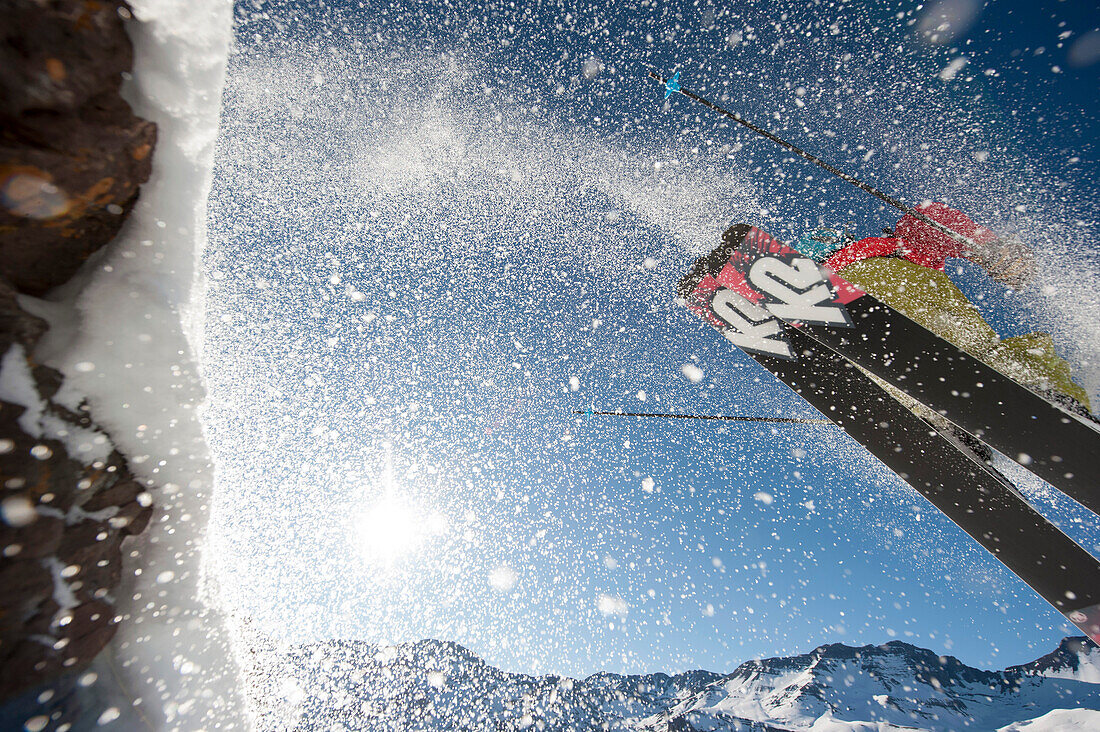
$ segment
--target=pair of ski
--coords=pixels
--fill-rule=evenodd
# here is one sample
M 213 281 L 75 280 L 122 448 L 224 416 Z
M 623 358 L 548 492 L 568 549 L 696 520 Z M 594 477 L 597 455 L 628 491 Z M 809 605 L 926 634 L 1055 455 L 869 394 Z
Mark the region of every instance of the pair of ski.
M 1100 644 L 1100 562 L 1030 506 L 1007 480 L 972 453 L 912 412 L 862 371 L 868 372 L 943 416 L 964 432 L 1012 458 L 1095 513 L 1100 513 L 1100 433 L 1092 424 L 1058 407 L 958 349 L 916 323 L 755 227 L 736 224 L 725 233 L 721 246 L 699 259 L 680 283 L 679 294 L 686 305 L 835 423 L 945 514 L 1094 641 Z

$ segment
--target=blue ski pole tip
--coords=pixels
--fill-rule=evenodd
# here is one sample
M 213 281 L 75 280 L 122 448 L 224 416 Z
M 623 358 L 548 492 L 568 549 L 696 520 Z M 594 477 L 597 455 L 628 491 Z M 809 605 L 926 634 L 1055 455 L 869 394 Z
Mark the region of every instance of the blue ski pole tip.
M 673 77 L 666 82 L 666 89 L 664 98 L 667 100 L 675 92 L 681 91 L 679 82 L 680 74 L 678 70 L 673 76 Z

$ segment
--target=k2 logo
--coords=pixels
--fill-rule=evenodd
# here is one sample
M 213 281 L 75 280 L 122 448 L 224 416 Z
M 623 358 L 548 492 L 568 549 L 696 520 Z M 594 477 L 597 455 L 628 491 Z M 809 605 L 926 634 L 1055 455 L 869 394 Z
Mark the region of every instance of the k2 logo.
M 834 301 L 835 295 L 823 270 L 813 260 L 795 256 L 788 261 L 770 256 L 757 259 L 750 267 L 746 278 L 749 285 L 769 297 L 759 304 L 728 288 L 718 288 L 709 301 L 712 312 L 727 326 L 722 332 L 726 338 L 743 350 L 793 360 L 795 355 L 785 335 L 782 322 L 851 327 L 852 323 L 845 307 Z
M 748 281 L 759 291 L 771 296 L 772 300 L 764 304 L 773 315 L 785 321 L 851 327 L 852 323 L 844 306 L 833 302 L 834 294 L 821 268 L 813 261 L 807 258 L 795 257 L 788 263 L 774 257 L 765 257 L 753 262 L 748 274 Z
M 784 333 L 782 324 L 764 308 L 729 289 L 720 288 L 713 294 L 710 305 L 712 312 L 729 327 L 722 330 L 722 335 L 742 350 L 775 356 L 790 360 L 794 359 L 794 353 Z

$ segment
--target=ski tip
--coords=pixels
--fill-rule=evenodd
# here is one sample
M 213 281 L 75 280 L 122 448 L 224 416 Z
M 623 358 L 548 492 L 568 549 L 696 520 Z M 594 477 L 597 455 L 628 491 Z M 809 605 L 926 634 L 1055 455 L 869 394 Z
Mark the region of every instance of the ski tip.
M 678 71 L 666 82 L 665 89 L 665 95 L 664 97 L 667 101 L 674 92 L 680 92 L 681 89 L 679 81 L 680 77 L 680 72 Z

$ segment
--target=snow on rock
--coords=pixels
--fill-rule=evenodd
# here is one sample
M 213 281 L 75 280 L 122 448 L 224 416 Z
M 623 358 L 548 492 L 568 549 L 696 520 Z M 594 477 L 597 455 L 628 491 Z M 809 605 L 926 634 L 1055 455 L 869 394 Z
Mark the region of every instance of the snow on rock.
M 51 323 L 38 354 L 66 378 L 54 400 L 75 410 L 85 398 L 139 478 L 156 489 L 156 513 L 148 531 L 132 543 L 119 602 L 122 621 L 110 651 L 127 697 L 140 700 L 141 715 L 157 729 L 242 728 L 243 724 L 226 629 L 213 603 L 212 579 L 203 572 L 202 553 L 212 472 L 199 413 L 204 397 L 199 365 L 202 286 L 195 266 L 206 239 L 205 217 L 231 26 L 232 4 L 226 0 L 135 0 L 128 29 L 135 49 L 134 75 L 122 91 L 137 115 L 157 123 L 158 139 L 151 175 L 132 214 L 115 241 L 36 311 Z

